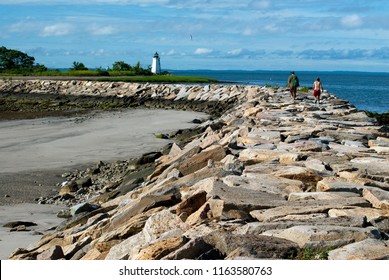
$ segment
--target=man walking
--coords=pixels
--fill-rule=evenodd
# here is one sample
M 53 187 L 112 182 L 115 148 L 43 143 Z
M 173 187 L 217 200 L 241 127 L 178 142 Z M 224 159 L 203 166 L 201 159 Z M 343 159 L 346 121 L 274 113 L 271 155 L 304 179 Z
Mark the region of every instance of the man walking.
M 289 75 L 288 80 L 288 86 L 290 90 L 290 93 L 293 100 L 296 98 L 297 88 L 299 85 L 299 80 L 297 76 L 292 70 L 290 77 Z

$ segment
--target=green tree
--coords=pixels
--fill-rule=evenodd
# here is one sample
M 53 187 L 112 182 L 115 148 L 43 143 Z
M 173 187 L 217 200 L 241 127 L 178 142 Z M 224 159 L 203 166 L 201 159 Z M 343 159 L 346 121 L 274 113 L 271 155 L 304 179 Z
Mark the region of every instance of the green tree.
M 128 64 L 122 61 L 118 61 L 113 64 L 113 69 L 111 70 L 118 71 L 127 71 L 131 70 L 131 66 Z
M 33 68 L 34 72 L 43 72 L 48 71 L 48 68 L 46 66 L 39 64 L 35 64 Z
M 6 47 L 2 46 L 0 49 L 0 70 L 26 69 L 33 69 L 34 65 L 35 58 L 28 55 L 27 54 L 17 50 L 7 49 Z
M 143 72 L 143 70 L 139 61 L 137 63 L 133 68 L 134 71 L 136 75 L 141 75 Z
M 135 75 L 149 75 L 153 74 L 151 72 L 151 67 L 147 67 L 149 68 L 147 69 L 142 68 L 140 62 L 138 61 L 136 65 L 133 68 L 133 72 L 134 70 Z
M 84 64 L 80 62 L 75 61 L 74 60 L 73 65 L 70 69 L 71 70 L 88 70 L 87 66 L 86 68 Z

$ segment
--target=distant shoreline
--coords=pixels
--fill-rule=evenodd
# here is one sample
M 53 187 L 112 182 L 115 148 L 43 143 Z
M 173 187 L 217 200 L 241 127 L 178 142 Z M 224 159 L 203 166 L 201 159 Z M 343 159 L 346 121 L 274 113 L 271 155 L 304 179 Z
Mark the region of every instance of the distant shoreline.
M 197 83 L 201 84 L 222 83 L 226 83 L 212 78 L 203 77 L 189 76 L 158 75 L 148 76 L 106 76 L 96 75 L 92 76 L 88 75 L 85 76 L 81 75 L 5 75 L 0 73 L 0 77 L 4 80 L 39 80 L 62 81 L 90 81 L 113 82 L 122 82 L 145 83 L 188 83 L 192 84 Z

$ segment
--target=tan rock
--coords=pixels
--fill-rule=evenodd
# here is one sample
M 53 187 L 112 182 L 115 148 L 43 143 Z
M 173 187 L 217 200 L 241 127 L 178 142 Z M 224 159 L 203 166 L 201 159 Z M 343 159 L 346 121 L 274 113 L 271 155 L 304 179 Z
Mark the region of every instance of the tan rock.
M 350 182 L 344 179 L 335 177 L 327 177 L 317 183 L 317 191 L 325 192 L 328 191 L 347 191 L 352 192 L 359 193 L 363 190 L 364 186 L 363 184 L 352 182 Z
M 219 161 L 223 159 L 226 155 L 225 151 L 223 147 L 218 145 L 214 145 L 196 155 L 195 155 L 180 163 L 177 167 L 177 168 L 184 176 L 187 175 L 191 174 L 207 166 L 208 161 L 210 160 L 215 161 Z
M 65 183 L 64 183 L 59 192 L 59 195 L 62 195 L 71 194 L 77 191 L 78 190 L 78 186 L 76 182 L 77 181 L 70 181 Z
M 80 260 L 101 260 L 105 259 L 106 253 L 103 253 L 96 249 L 97 248 L 93 248 L 85 254 Z
M 47 250 L 53 247 L 58 246 L 63 247 L 64 245 L 64 240 L 61 238 L 56 238 L 52 239 L 47 243 L 41 246 L 37 249 L 38 252 L 42 252 Z
M 181 197 L 183 200 L 187 199 L 191 196 L 198 192 L 203 192 L 210 193 L 213 187 L 215 182 L 218 178 L 216 177 L 208 177 L 197 182 L 193 185 L 189 187 L 181 187 L 180 189 Z
M 332 209 L 328 211 L 328 215 L 331 217 L 335 217 L 348 216 L 355 217 L 357 216 L 362 217 L 366 217 L 368 221 L 371 221 L 377 219 L 381 217 L 389 217 L 389 210 L 385 210 L 370 208 L 354 208 L 352 209 Z
M 169 153 L 168 156 L 171 158 L 175 157 L 181 154 L 182 152 L 182 150 L 177 144 L 173 143 Z
M 290 166 L 284 166 L 279 170 L 271 173 L 273 175 L 294 180 L 298 180 L 305 183 L 308 186 L 315 186 L 318 181 L 322 180 L 322 176 L 316 171 L 305 167 L 297 166 L 292 166 L 288 165 Z
M 219 199 L 209 199 L 208 201 L 195 212 L 188 217 L 186 221 L 187 224 L 192 225 L 208 220 L 218 220 L 221 218 L 223 211 L 224 201 Z
M 37 260 L 53 260 L 64 259 L 65 257 L 61 247 L 59 246 L 54 246 L 50 248 L 37 255 Z
M 252 145 L 258 145 L 268 142 L 260 138 L 251 136 L 242 136 L 237 138 L 237 143 L 240 145 L 248 146 Z
M 290 201 L 296 201 L 300 200 L 304 201 L 311 200 L 334 200 L 347 199 L 351 197 L 360 197 L 360 195 L 356 193 L 348 192 L 298 192 L 296 193 L 290 193 L 288 199 Z
M 302 159 L 304 155 L 303 154 L 295 153 L 285 153 L 281 155 L 280 154 L 279 161 L 282 164 L 284 164 L 296 162 L 302 160 Z
M 333 250 L 328 253 L 328 259 L 331 260 L 389 260 L 389 241 L 369 238 L 368 239 L 347 245 L 341 248 Z
M 258 107 L 251 107 L 253 108 L 249 108 L 244 111 L 244 117 L 246 117 L 255 116 L 257 113 L 262 111 L 262 108 Z
M 211 192 L 207 193 L 209 198 L 216 198 L 224 201 L 224 211 L 227 212 L 231 210 L 239 210 L 248 213 L 253 210 L 258 209 L 265 209 L 282 205 L 286 205 L 286 200 L 282 195 L 269 193 L 264 191 L 245 188 L 230 187 L 219 180 L 214 182 Z
M 373 207 L 382 209 L 389 210 L 389 191 L 386 191 L 378 188 L 370 187 L 364 187 L 362 194 L 365 199 L 372 203 Z
M 137 255 L 132 258 L 134 260 L 158 260 L 162 258 L 172 252 L 176 250 L 182 246 L 186 243 L 186 239 L 183 237 L 179 236 L 177 237 L 173 237 L 159 241 L 156 242 L 146 247 L 141 249 Z
M 66 246 L 63 248 L 63 252 L 66 258 L 68 259 L 72 258 L 72 257 L 77 251 L 81 250 L 81 249 L 92 241 L 92 238 L 89 236 L 87 236 L 73 244 Z
M 219 135 L 217 134 L 213 134 L 201 139 L 201 143 L 200 145 L 201 149 L 205 149 L 216 143 L 221 139 Z
M 389 147 L 389 138 L 381 137 L 377 137 L 377 139 L 375 140 L 369 140 L 368 142 L 368 146 L 371 147 L 381 146 L 382 147 Z
M 239 159 L 240 161 L 250 165 L 252 164 L 264 162 L 269 161 L 278 161 L 280 157 L 284 152 L 271 150 L 267 150 L 251 148 L 249 148 L 244 150 L 239 153 Z
M 182 218 L 182 215 L 185 215 L 187 217 L 198 210 L 206 201 L 207 192 L 203 191 L 199 191 L 186 199 L 179 204 L 176 209 L 176 215 Z M 182 220 L 185 222 L 186 218 Z
M 341 178 L 346 179 L 348 181 L 353 181 L 357 179 L 360 175 L 359 172 L 342 171 L 340 172 L 338 172 L 337 175 Z
M 118 213 L 112 217 L 110 226 L 108 230 L 112 230 L 119 227 L 124 224 L 133 217 L 141 213 L 153 208 L 161 206 L 169 205 L 173 205 L 178 202 L 176 197 L 173 195 L 158 195 L 160 196 L 152 195 L 148 195 L 136 200 L 132 201 L 127 205 Z

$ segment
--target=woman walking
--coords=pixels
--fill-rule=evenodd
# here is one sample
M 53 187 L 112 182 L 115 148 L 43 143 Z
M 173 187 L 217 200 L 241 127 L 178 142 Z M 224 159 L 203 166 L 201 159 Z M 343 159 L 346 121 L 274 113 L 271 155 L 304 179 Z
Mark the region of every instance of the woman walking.
M 318 77 L 315 82 L 314 81 L 313 88 L 314 90 L 313 95 L 315 99 L 315 103 L 321 104 L 320 103 L 320 98 L 322 90 L 323 90 L 322 85 L 322 84 L 319 77 Z

